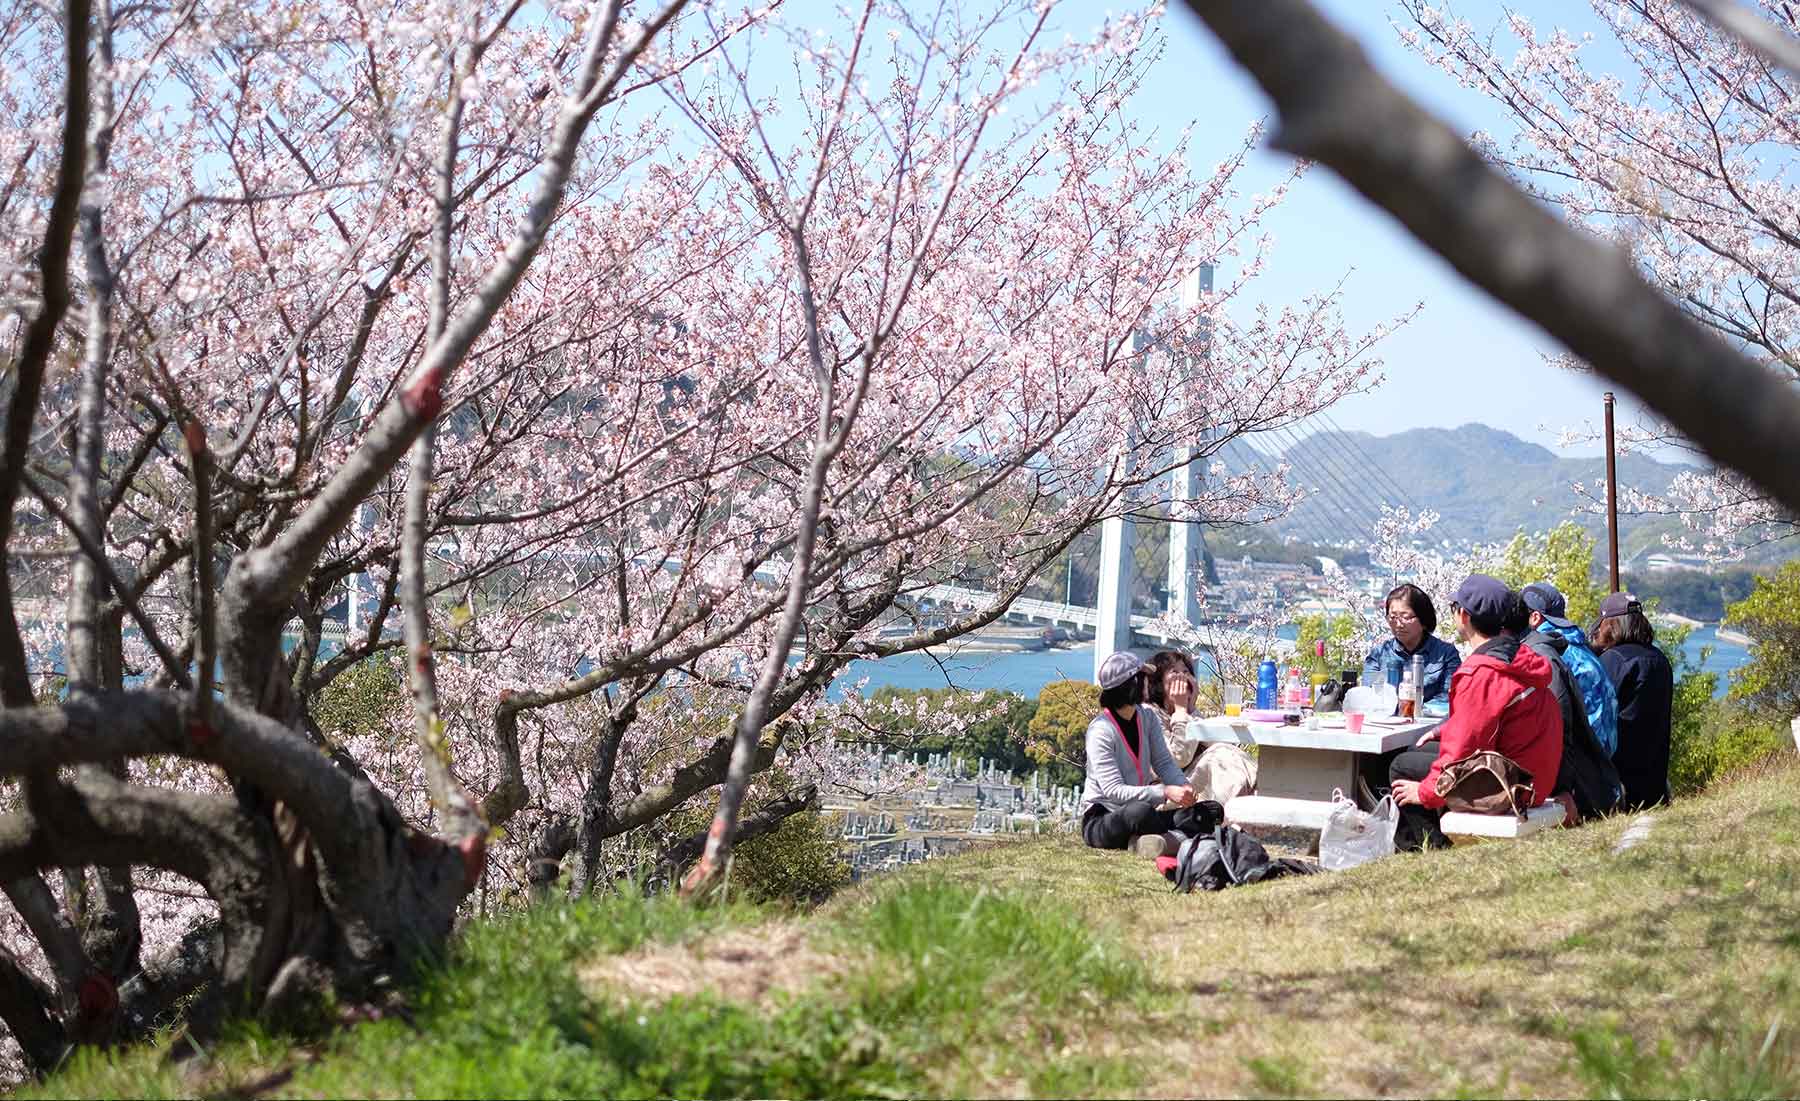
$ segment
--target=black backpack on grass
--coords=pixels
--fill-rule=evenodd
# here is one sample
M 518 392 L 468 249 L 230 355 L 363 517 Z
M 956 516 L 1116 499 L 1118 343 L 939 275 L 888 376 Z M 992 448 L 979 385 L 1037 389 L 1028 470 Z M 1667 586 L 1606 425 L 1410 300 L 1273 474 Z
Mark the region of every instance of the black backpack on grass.
M 1208 835 L 1191 836 L 1179 846 L 1173 867 L 1165 875 L 1172 880 L 1176 892 L 1189 893 L 1196 889 L 1216 891 L 1228 886 L 1258 882 L 1291 874 L 1310 874 L 1320 870 L 1317 865 L 1307 861 L 1286 858 L 1272 859 L 1260 843 L 1237 828 L 1220 824 Z

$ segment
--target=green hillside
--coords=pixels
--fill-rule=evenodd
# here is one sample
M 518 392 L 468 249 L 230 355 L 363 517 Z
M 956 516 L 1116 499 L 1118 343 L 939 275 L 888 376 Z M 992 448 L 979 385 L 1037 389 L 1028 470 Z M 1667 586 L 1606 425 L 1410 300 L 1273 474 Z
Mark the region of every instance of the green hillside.
M 1647 837 L 1621 853 L 1629 819 L 1442 853 L 1397 856 L 1353 871 L 1177 897 L 1142 859 L 1087 850 L 1068 834 L 1007 844 L 885 877 L 805 916 L 734 908 L 702 911 L 629 897 L 580 906 L 558 904 L 472 926 L 449 961 L 372 1020 L 294 1040 L 251 1029 L 177 1068 L 152 1051 L 85 1056 L 27 1096 L 1143 1096 L 1800 1096 L 1800 862 L 1800 763 L 1791 758 L 1654 815 Z M 377 1015 L 346 1008 L 335 1021 Z

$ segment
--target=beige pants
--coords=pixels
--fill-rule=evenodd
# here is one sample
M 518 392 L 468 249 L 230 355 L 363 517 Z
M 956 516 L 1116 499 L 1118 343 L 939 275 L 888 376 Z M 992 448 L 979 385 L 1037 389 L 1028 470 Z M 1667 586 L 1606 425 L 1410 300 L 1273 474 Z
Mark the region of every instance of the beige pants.
M 1237 796 L 1254 793 L 1256 783 L 1256 763 L 1245 751 L 1235 744 L 1220 742 L 1206 746 L 1186 769 L 1186 774 L 1199 799 L 1216 801 L 1222 804 Z

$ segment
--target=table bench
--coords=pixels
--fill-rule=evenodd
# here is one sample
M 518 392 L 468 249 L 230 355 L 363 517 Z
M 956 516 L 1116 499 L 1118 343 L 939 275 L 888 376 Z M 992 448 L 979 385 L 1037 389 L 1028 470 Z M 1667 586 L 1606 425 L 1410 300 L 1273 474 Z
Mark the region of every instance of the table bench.
M 1518 838 L 1558 826 L 1565 820 L 1566 810 L 1560 802 L 1553 800 L 1530 809 L 1523 821 L 1512 815 L 1486 815 L 1461 812 L 1445 812 L 1440 819 L 1440 828 L 1446 835 L 1491 838 Z

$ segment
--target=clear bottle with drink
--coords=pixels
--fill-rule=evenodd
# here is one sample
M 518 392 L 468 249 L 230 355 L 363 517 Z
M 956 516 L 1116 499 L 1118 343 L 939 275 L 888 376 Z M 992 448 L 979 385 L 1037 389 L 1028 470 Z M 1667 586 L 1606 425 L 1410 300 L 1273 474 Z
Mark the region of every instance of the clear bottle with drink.
M 1399 708 L 1398 713 L 1402 718 L 1413 719 L 1419 717 L 1423 691 L 1423 661 L 1421 656 L 1414 656 L 1402 680 L 1399 693 Z

